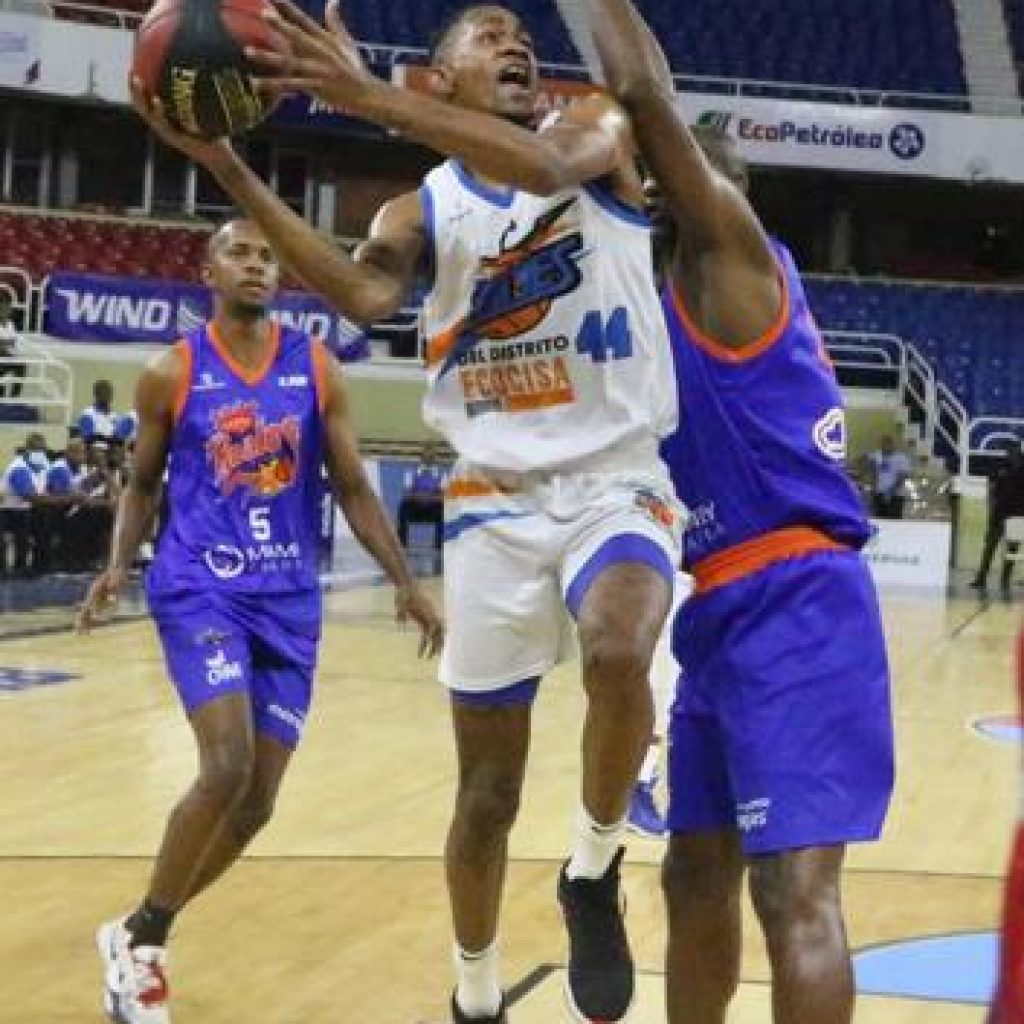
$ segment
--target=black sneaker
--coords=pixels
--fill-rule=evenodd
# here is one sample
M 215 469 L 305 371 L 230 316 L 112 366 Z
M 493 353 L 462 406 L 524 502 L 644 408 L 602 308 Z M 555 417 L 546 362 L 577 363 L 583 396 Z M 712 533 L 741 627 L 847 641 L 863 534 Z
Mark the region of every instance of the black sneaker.
M 634 969 L 620 907 L 619 871 L 625 849 L 621 846 L 604 876 L 598 879 L 568 879 L 564 864 L 559 878 L 558 894 L 569 938 L 569 962 L 567 975 L 566 996 L 570 1011 L 581 1024 L 612 1024 L 625 1020 L 634 997 Z
M 508 1024 L 504 993 L 497 1014 L 484 1017 L 471 1017 L 463 1013 L 456 1000 L 454 991 L 451 998 L 451 1010 L 453 1024 Z

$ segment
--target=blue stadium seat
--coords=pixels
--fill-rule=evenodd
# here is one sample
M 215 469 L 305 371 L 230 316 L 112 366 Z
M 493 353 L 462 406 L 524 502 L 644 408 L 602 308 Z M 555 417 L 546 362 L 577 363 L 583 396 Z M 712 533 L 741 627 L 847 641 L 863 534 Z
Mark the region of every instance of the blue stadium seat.
M 639 0 L 639 5 L 668 50 L 671 63 L 678 73 L 914 92 L 962 95 L 967 92 L 951 0 L 745 0 L 689 0 L 681 6 L 673 0 Z M 438 0 L 428 5 L 416 0 L 364 0 L 347 6 L 351 29 L 360 40 L 403 47 L 425 47 L 433 30 L 454 11 L 465 5 L 463 0 Z M 541 58 L 553 62 L 579 62 L 553 4 L 538 5 L 535 0 L 503 0 L 524 15 L 536 37 Z M 1024 29 L 1024 1 L 1004 0 L 1020 28 Z M 325 0 L 300 0 L 309 12 L 321 16 Z
M 1002 415 L 1024 417 L 1024 335 L 1024 291 L 938 285 L 900 285 L 889 283 L 808 279 L 807 296 L 822 329 L 857 330 L 895 334 L 914 344 L 973 415 Z

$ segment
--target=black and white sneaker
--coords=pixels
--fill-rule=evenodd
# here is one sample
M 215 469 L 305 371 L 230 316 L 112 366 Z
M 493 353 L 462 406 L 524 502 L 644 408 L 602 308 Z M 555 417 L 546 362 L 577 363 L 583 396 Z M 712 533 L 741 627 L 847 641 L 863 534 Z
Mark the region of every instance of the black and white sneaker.
M 620 847 L 604 876 L 598 879 L 569 879 L 566 874 L 567 861 L 559 875 L 558 894 L 569 938 L 569 960 L 565 990 L 569 1010 L 579 1024 L 616 1024 L 626 1019 L 634 998 L 634 968 L 623 921 L 619 876 L 625 849 Z
M 451 1000 L 451 1010 L 453 1024 L 508 1024 L 504 993 L 502 997 L 501 1003 L 496 1014 L 484 1017 L 471 1017 L 463 1013 L 457 1002 L 454 991 Z

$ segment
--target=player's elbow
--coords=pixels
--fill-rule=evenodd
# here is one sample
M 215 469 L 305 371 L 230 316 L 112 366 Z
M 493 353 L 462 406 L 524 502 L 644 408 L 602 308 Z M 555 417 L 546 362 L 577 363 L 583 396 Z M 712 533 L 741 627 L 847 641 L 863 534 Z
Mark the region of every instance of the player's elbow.
M 393 316 L 401 307 L 402 296 L 389 286 L 372 283 L 360 288 L 355 296 L 350 297 L 346 296 L 347 301 L 336 303 L 343 313 L 361 326 L 369 326 Z
M 642 67 L 628 67 L 620 70 L 609 79 L 608 86 L 609 90 L 616 100 L 629 112 L 663 102 L 667 97 L 670 103 L 675 103 L 674 87 L 659 80 L 657 76 Z

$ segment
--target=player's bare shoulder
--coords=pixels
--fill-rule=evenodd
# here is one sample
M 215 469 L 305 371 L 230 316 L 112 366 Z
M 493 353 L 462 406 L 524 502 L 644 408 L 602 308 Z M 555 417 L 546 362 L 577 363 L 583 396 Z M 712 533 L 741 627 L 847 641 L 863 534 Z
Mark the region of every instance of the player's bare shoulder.
M 427 238 L 423 206 L 419 190 L 401 194 L 385 203 L 373 219 L 367 240 L 356 249 L 355 258 L 360 261 L 370 263 L 397 275 L 406 282 L 413 277 L 426 252 Z

